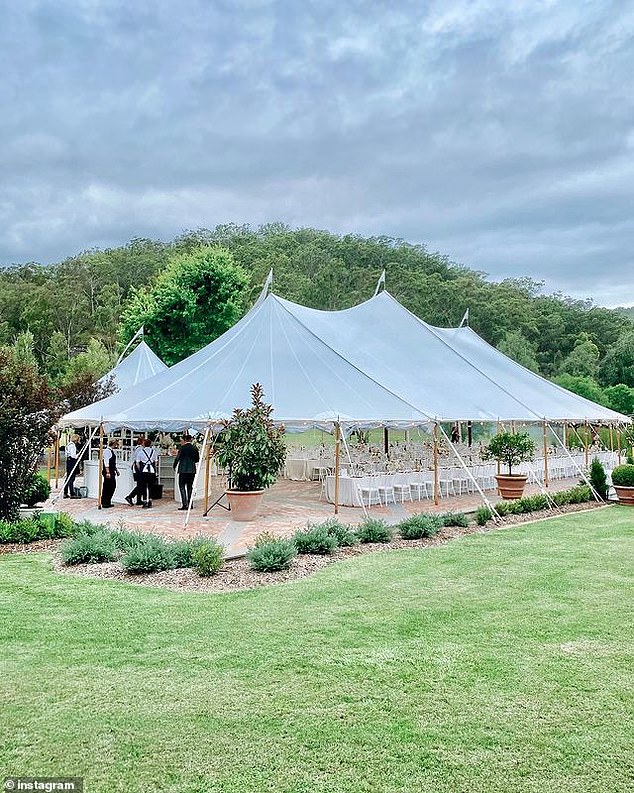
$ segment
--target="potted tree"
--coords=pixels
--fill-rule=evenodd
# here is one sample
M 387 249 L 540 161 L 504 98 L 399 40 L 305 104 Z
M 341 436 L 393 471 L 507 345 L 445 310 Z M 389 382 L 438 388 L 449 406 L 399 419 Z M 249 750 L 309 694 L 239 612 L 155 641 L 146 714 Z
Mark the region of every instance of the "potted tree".
M 612 483 L 616 492 L 617 497 L 620 503 L 634 506 L 634 464 L 627 463 L 616 467 L 612 472 Z
M 494 436 L 486 447 L 482 451 L 481 455 L 484 460 L 495 460 L 502 464 L 508 466 L 508 474 L 497 474 L 496 479 L 500 496 L 504 499 L 516 499 L 522 497 L 528 476 L 524 474 L 513 474 L 512 467 L 533 458 L 535 450 L 535 444 L 528 432 L 513 433 L 509 432 L 500 432 Z
M 218 441 L 217 461 L 228 471 L 229 487 L 227 494 L 233 519 L 237 521 L 248 521 L 257 517 L 265 489 L 273 484 L 284 467 L 286 455 L 286 448 L 283 437 L 285 431 L 283 426 L 276 426 L 271 418 L 273 407 L 264 403 L 262 386 L 256 383 L 251 387 L 252 405 L 249 409 L 235 409 L 231 419 L 225 420 Z

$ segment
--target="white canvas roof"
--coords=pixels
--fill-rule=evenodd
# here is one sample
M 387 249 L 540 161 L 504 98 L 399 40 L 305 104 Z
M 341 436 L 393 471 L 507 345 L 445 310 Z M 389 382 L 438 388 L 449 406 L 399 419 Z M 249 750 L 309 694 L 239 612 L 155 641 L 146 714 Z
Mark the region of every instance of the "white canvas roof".
M 113 396 L 63 417 L 61 424 L 71 426 L 94 425 L 103 420 L 107 428 L 160 429 L 178 431 L 186 427 L 201 427 L 232 414 L 233 408 L 249 406 L 251 384 L 262 383 L 267 401 L 274 405 L 274 418 L 293 430 L 315 425 L 330 428 L 335 421 L 357 426 L 414 426 L 436 420 L 515 421 L 561 420 L 602 422 L 630 420 L 626 417 L 576 396 L 523 368 L 487 344 L 470 329 L 437 329 L 421 321 L 384 291 L 364 303 L 343 311 L 329 312 L 310 309 L 269 294 L 224 335 L 180 363 Z
M 141 341 L 135 349 L 109 372 L 100 379 L 101 384 L 112 377 L 119 391 L 126 389 L 143 381 L 168 368 L 164 362 L 155 354 L 145 341 Z

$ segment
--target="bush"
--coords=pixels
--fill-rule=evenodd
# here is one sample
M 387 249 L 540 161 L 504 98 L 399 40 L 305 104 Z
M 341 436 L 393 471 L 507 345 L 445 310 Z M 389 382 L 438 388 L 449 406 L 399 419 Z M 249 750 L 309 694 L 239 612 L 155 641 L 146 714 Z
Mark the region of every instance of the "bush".
M 128 572 L 134 574 L 155 572 L 170 569 L 173 563 L 172 554 L 167 544 L 161 537 L 149 534 L 139 537 L 137 542 L 125 553 L 121 560 L 122 567 Z
M 88 520 L 84 520 L 73 523 L 72 531 L 72 536 L 77 537 L 84 534 L 89 535 L 97 533 L 112 533 L 108 527 L 102 524 L 95 524 Z
M 548 497 L 542 493 L 538 493 L 533 495 L 523 497 L 516 502 L 518 510 L 523 513 L 528 513 L 547 509 L 551 506 Z
M 19 519 L 17 522 L 5 521 L 0 522 L 0 542 L 5 543 L 9 543 L 24 544 L 33 542 L 41 538 L 42 533 L 46 531 L 46 527 L 40 523 L 37 517 Z
M 467 516 L 463 513 L 456 513 L 448 512 L 441 516 L 443 521 L 443 525 L 448 527 L 451 526 L 463 527 L 464 528 L 468 527 L 469 523 Z
M 130 531 L 120 528 L 111 531 L 111 535 L 115 543 L 116 548 L 120 553 L 125 554 L 142 543 L 146 535 L 138 531 Z
M 634 487 L 634 465 L 625 464 L 615 467 L 612 473 L 612 481 L 614 485 L 624 487 Z
M 39 472 L 35 472 L 32 476 L 30 481 L 23 491 L 21 498 L 21 502 L 31 507 L 38 503 L 46 501 L 50 494 L 50 485 L 46 478 Z
M 401 535 L 404 539 L 411 540 L 419 539 L 433 536 L 437 534 L 445 524 L 442 516 L 420 514 L 411 516 L 400 523 L 398 527 Z
M 254 547 L 258 547 L 262 545 L 277 541 L 278 537 L 271 532 L 265 531 L 256 536 L 254 543 Z
M 84 533 L 67 542 L 61 549 L 61 556 L 65 565 L 75 565 L 83 563 L 98 563 L 111 561 L 115 560 L 116 550 L 115 544 L 110 532 L 100 531 L 90 534 Z
M 487 522 L 493 518 L 493 513 L 491 509 L 487 506 L 484 505 L 477 508 L 475 517 L 476 523 L 480 526 L 484 526 Z
M 314 528 L 321 527 L 325 529 L 328 534 L 336 539 L 338 547 L 347 547 L 352 546 L 358 543 L 357 537 L 352 528 L 348 525 L 340 523 L 337 519 L 331 519 L 312 527 Z
M 592 486 L 602 500 L 606 500 L 608 495 L 608 486 L 605 468 L 598 458 L 595 457 L 591 463 L 589 476 Z
M 55 517 L 55 537 L 64 538 L 74 536 L 76 524 L 70 516 L 66 513 L 57 513 Z
M 172 562 L 171 567 L 176 568 L 195 567 L 194 555 L 198 548 L 213 541 L 203 536 L 190 539 L 175 540 L 167 545 L 172 557 Z
M 246 554 L 252 568 L 259 572 L 268 572 L 288 569 L 297 552 L 294 542 L 290 540 L 280 539 L 276 539 L 271 541 L 257 545 Z
M 220 569 L 222 565 L 224 554 L 224 549 L 219 543 L 212 539 L 208 539 L 196 544 L 190 543 L 193 549 L 191 554 L 194 567 L 200 576 L 207 577 L 216 574 Z
M 329 534 L 323 526 L 315 526 L 303 531 L 297 531 L 292 539 L 299 554 L 312 554 L 325 555 L 333 553 L 337 546 L 337 541 L 335 537 Z
M 374 518 L 368 518 L 356 529 L 356 535 L 361 543 L 389 543 L 393 537 L 393 530 L 383 520 Z

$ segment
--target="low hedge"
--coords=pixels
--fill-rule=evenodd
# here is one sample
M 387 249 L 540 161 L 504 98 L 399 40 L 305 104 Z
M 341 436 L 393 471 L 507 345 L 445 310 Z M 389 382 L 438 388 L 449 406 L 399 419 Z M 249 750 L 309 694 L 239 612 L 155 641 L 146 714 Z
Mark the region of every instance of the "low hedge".
M 65 565 L 76 565 L 84 563 L 100 563 L 112 561 L 116 558 L 117 550 L 111 533 L 107 531 L 99 531 L 90 534 L 84 533 L 72 539 L 61 548 L 61 556 Z
M 252 569 L 261 572 L 270 572 L 288 569 L 297 554 L 297 550 L 293 541 L 285 539 L 273 539 L 268 541 L 258 543 L 248 551 L 247 558 Z
M 549 509 L 551 505 L 560 506 L 583 503 L 594 500 L 589 486 L 581 484 L 567 490 L 553 492 L 548 495 L 540 493 L 514 500 L 502 501 L 495 505 L 495 509 L 501 518 L 509 515 L 530 513 Z M 480 506 L 476 512 L 476 522 L 480 525 L 484 525 L 493 518 L 493 511 L 488 506 Z
M 0 521 L 0 544 L 26 544 L 40 540 L 64 538 L 74 536 L 76 525 L 66 513 L 58 513 L 53 516 L 37 514 L 27 518 L 22 518 L 16 522 Z
M 337 538 L 329 533 L 325 527 L 318 525 L 307 529 L 296 532 L 292 539 L 299 554 L 308 554 L 325 555 L 332 554 L 338 546 Z
M 193 566 L 201 577 L 207 577 L 214 575 L 220 570 L 224 557 L 224 548 L 216 541 L 212 539 L 207 539 L 192 545 L 191 555 Z
M 389 543 L 393 537 L 393 531 L 391 527 L 386 524 L 384 520 L 373 518 L 368 518 L 357 528 L 356 535 L 360 543 Z

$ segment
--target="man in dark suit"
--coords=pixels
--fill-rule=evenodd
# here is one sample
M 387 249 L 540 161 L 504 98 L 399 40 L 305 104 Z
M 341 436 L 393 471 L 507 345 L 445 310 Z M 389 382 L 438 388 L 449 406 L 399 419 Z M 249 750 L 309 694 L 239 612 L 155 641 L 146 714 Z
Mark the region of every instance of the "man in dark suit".
M 112 441 L 109 448 L 107 438 L 104 442 L 102 472 L 103 479 L 101 505 L 102 508 L 109 508 L 113 507 L 112 500 L 116 487 L 116 478 L 119 474 L 115 451 L 118 447 L 118 441 Z
M 191 436 L 184 434 L 181 438 L 181 444 L 173 465 L 175 470 L 178 465 L 179 487 L 182 505 L 179 510 L 187 510 L 191 499 L 192 491 L 196 470 L 196 466 L 200 459 L 198 450 L 193 446 Z

